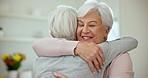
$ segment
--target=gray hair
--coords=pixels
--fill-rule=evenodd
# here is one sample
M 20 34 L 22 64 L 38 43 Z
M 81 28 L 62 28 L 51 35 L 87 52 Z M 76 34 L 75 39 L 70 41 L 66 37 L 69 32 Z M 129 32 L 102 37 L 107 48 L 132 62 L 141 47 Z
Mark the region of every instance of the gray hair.
M 48 18 L 49 28 L 53 36 L 57 38 L 61 38 L 72 39 L 76 39 L 76 35 L 77 21 L 77 12 L 75 8 L 74 10 L 74 8 L 70 6 L 61 5 L 56 8 L 56 9 L 49 13 Z
M 78 17 L 80 17 L 78 18 L 83 17 L 87 14 L 93 11 L 97 12 L 101 17 L 102 22 L 104 26 L 106 26 L 110 27 L 111 30 L 113 23 L 113 14 L 111 8 L 105 3 L 101 3 L 103 2 L 99 3 L 95 0 L 88 0 L 79 8 L 78 13 Z

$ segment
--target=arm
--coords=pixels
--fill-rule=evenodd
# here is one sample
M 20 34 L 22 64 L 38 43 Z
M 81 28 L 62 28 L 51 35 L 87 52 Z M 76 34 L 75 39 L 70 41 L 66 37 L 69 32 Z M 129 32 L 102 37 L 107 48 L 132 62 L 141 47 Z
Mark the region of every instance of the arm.
M 38 56 L 54 56 L 69 55 L 74 55 L 74 51 L 73 53 L 75 47 L 78 43 L 78 41 L 69 41 L 64 39 L 52 38 L 44 38 L 46 39 L 42 39 L 33 43 L 32 47 L 34 51 L 37 55 Z
M 116 40 L 112 41 L 111 41 L 107 43 L 98 44 L 101 46 L 103 47 L 101 47 L 103 52 L 104 52 L 105 62 L 107 64 L 109 64 L 116 56 L 120 54 L 131 50 L 137 47 L 138 42 L 137 41 L 137 40 L 131 37 L 123 37 Z
M 47 38 L 47 39 L 44 39 L 37 41 L 37 42 L 33 43 L 32 47 L 33 47 L 34 50 L 38 56 L 61 56 L 61 55 L 74 55 L 74 52 L 73 52 L 77 44 L 78 44 L 78 41 L 69 41 L 68 40 L 67 41 L 65 39 Z M 99 53 L 100 52 L 100 50 L 98 50 L 98 48 L 95 43 L 95 45 L 94 44 L 93 45 L 92 44 L 89 44 L 89 45 L 85 45 L 86 47 L 84 47 L 84 49 L 82 48 L 83 50 L 86 49 L 86 47 L 88 47 L 87 49 L 89 49 L 89 50 L 86 50 L 85 54 L 86 53 L 86 56 L 83 58 L 85 61 L 87 61 L 91 69 L 92 68 L 91 70 L 94 72 L 94 67 L 96 67 L 98 71 L 101 67 L 99 68 L 98 64 L 101 66 L 103 65 L 104 60 L 101 60 L 101 59 L 104 59 L 103 55 L 102 55 L 103 53 L 102 52 L 101 53 Z M 85 60 L 85 57 L 88 58 L 89 57 L 91 60 Z M 95 66 L 95 65 L 93 65 L 93 62 L 95 61 L 95 64 L 97 63 L 97 65 Z M 90 55 L 89 55 L 91 53 L 93 56 L 90 57 Z M 97 58 L 99 61 L 96 61 Z M 101 55 L 102 57 L 98 56 Z M 91 46 L 90 48 L 89 46 Z M 95 53 L 97 53 L 97 55 Z M 95 57 L 93 57 L 93 56 L 95 56 Z M 92 59 L 91 57 L 93 57 Z M 83 44 L 83 43 L 80 43 Z M 94 61 L 93 61 L 94 58 Z M 93 47 L 93 46 L 95 46 Z M 93 53 L 93 52 L 95 52 Z M 84 52 L 84 51 L 83 51 Z M 98 52 L 99 51 L 99 52 Z M 99 54 L 98 53 L 99 53 Z M 88 55 L 87 55 L 88 54 Z M 94 55 L 93 54 L 94 54 Z M 90 66 L 91 65 L 91 66 Z
M 32 47 L 34 51 L 35 51 L 38 56 L 53 56 L 68 55 L 74 55 L 74 50 L 78 43 L 78 41 L 69 41 L 64 39 L 52 38 L 45 38 L 47 39 L 42 39 L 33 43 Z M 108 48 L 104 48 L 102 47 L 106 47 L 111 44 L 112 45 L 114 45 L 114 47 L 119 47 L 115 49 L 117 49 L 121 51 L 122 52 L 123 52 L 134 49 L 133 47 L 136 47 L 138 43 L 137 43 L 136 39 L 135 39 L 131 37 L 123 37 L 123 39 L 121 38 L 118 39 L 113 41 L 110 41 L 108 45 L 107 42 L 103 42 L 105 43 L 98 45 L 102 48 L 103 52 L 105 52 L 109 49 Z M 116 45 L 118 46 L 115 45 L 119 43 L 124 43 L 120 45 Z
M 105 60 L 104 67 L 108 66 L 115 57 L 119 54 L 123 53 L 127 51 L 129 51 L 137 47 L 138 42 L 137 41 L 137 40 L 131 37 L 123 37 L 116 40 L 107 42 L 105 42 L 98 45 L 102 48 L 103 54 L 105 58 Z M 102 67 L 102 62 L 98 62 L 94 61 L 97 60 L 93 57 L 96 57 L 98 54 L 94 52 L 92 54 L 91 52 L 92 51 L 88 49 L 90 48 L 87 48 L 83 47 L 83 48 L 77 51 L 78 50 L 76 50 L 79 56 L 81 56 L 84 60 L 88 62 L 88 64 L 92 71 L 94 71 L 94 68 L 92 63 L 93 62 L 97 69 L 103 68 Z M 84 53 L 82 52 L 84 51 L 86 52 L 87 50 L 90 51 L 90 52 Z M 75 49 L 79 49 L 79 45 L 78 47 Z M 100 58 L 96 59 L 99 60 L 100 60 Z M 90 46 L 91 47 L 94 45 Z M 89 62 L 90 60 L 91 62 Z
M 76 41 L 70 41 L 54 39 L 50 38 L 52 39 L 45 39 L 38 41 L 33 44 L 33 48 L 37 55 L 40 56 L 52 56 L 69 55 L 73 55 L 74 53 L 73 54 L 74 49 L 76 46 L 78 42 Z M 125 51 L 134 49 L 137 45 L 137 41 L 134 38 L 130 37 L 123 37 L 125 38 L 121 38 L 110 42 L 105 42 L 101 44 L 100 45 L 100 46 L 102 49 L 105 55 L 105 56 L 109 55 L 111 56 L 105 59 L 110 59 L 106 62 L 109 63 L 111 62 L 109 61 L 112 61 L 114 57 L 115 57 L 120 53 L 125 52 Z M 101 68 L 102 64 L 101 62 L 105 62 L 101 60 L 99 60 L 103 57 L 100 58 L 100 56 L 101 54 L 98 55 L 99 52 L 102 52 L 97 50 L 95 46 L 94 46 L 95 48 L 92 47 L 93 45 L 87 45 L 85 49 L 85 46 L 84 46 L 81 48 L 76 48 L 75 52 L 76 51 L 78 51 L 78 53 L 76 52 L 79 56 L 81 56 L 84 60 L 88 62 L 89 66 L 93 72 L 94 70 L 93 62 L 94 64 L 95 62 L 95 66 L 97 69 L 98 71 Z M 117 52 L 114 53 L 114 50 L 115 52 L 117 48 Z M 96 59 L 100 61 L 99 62 L 97 61 L 96 60 Z M 70 45 L 75 44 L 72 46 Z M 113 47 L 113 49 L 110 48 Z M 112 57 L 111 58 L 111 59 L 108 58 Z M 100 67 L 97 66 L 100 65 Z M 76 50 L 79 49 L 81 50 Z M 121 51 L 120 49 L 121 47 Z M 120 45 L 117 45 L 118 44 Z

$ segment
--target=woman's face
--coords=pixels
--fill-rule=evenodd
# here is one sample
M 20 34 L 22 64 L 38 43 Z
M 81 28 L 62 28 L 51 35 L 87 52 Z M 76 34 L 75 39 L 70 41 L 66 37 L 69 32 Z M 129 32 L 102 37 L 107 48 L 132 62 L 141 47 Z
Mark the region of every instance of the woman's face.
M 78 19 L 78 22 L 77 35 L 78 40 L 84 42 L 92 42 L 97 43 L 97 44 L 105 41 L 106 39 L 103 38 L 107 37 L 108 33 L 109 27 L 107 27 L 103 26 L 101 18 L 96 12 L 92 12 L 90 13 L 89 13 L 83 17 Z

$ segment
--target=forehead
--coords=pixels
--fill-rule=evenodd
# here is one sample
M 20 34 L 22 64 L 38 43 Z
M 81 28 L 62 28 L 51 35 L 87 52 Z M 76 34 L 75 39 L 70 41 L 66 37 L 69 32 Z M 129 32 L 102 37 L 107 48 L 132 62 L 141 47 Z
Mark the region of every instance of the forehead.
M 91 12 L 87 14 L 83 17 L 80 17 L 78 20 L 81 22 L 92 22 L 90 21 L 98 23 L 102 23 L 101 16 L 96 12 Z

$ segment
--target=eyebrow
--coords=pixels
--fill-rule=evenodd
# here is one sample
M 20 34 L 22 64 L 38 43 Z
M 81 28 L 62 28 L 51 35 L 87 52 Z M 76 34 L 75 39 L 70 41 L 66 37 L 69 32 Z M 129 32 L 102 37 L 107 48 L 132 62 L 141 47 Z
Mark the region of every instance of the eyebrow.
M 94 22 L 97 23 L 96 21 L 89 21 L 88 23 Z M 83 24 L 83 21 L 79 20 L 78 21 L 78 22 L 82 22 Z
M 78 20 L 78 22 L 82 22 L 83 23 L 81 20 Z
M 89 21 L 89 23 L 93 22 L 98 23 L 95 21 Z

